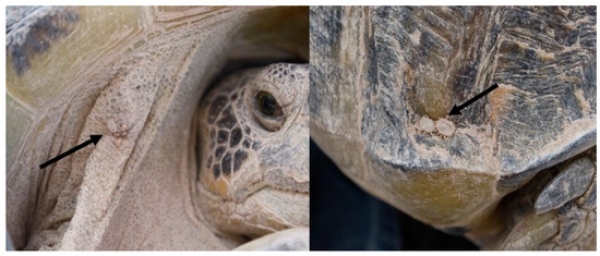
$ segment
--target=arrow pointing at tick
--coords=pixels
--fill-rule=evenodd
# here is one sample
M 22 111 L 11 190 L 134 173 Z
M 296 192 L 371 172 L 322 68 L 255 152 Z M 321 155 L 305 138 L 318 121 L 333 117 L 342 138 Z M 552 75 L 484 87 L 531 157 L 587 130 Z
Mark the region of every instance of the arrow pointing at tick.
M 53 158 L 46 162 L 40 165 L 40 169 L 42 169 L 54 163 L 71 154 L 72 154 L 81 149 L 92 143 L 96 145 L 103 135 L 90 135 L 91 139 L 79 145 L 78 145 L 54 158 Z
M 459 115 L 461 114 L 460 111 L 477 100 L 481 98 L 495 89 L 499 87 L 497 84 L 495 84 L 490 87 L 476 96 L 469 100 L 463 104 L 459 106 L 454 105 L 452 109 L 449 114 L 450 115 Z

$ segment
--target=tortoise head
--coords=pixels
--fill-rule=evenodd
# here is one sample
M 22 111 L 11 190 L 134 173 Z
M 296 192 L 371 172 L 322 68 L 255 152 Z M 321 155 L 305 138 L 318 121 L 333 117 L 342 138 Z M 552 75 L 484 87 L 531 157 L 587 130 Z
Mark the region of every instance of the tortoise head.
M 239 245 L 240 237 L 216 236 L 204 221 L 189 213 L 194 211 L 195 190 L 196 181 L 194 164 L 196 152 L 192 121 L 200 100 L 210 83 L 229 66 L 243 61 L 269 63 L 308 56 L 308 7 L 185 7 L 175 6 L 153 7 L 56 7 L 13 8 L 7 14 L 7 87 L 9 130 L 7 177 L 12 185 L 8 185 L 7 202 L 8 231 L 17 249 L 57 248 L 61 249 L 140 248 L 171 248 L 226 249 Z M 292 125 L 296 120 L 306 120 L 294 98 L 286 98 L 277 91 L 269 91 L 281 106 L 286 118 L 277 132 L 259 131 L 254 119 L 242 120 L 241 114 L 236 117 L 241 130 L 230 130 L 231 138 L 240 138 L 239 144 L 227 141 L 227 146 L 237 148 L 230 153 L 230 163 L 227 200 L 247 201 L 246 208 L 250 209 L 262 201 L 300 202 L 295 205 L 299 217 L 286 222 L 307 225 L 308 200 L 281 200 L 282 196 L 265 188 L 248 193 L 256 196 L 243 195 L 240 184 L 252 174 L 232 170 L 240 163 L 240 168 L 265 166 L 273 169 L 269 175 L 276 173 L 275 164 L 290 160 L 279 158 L 287 150 L 279 144 L 280 152 L 265 145 L 286 137 L 289 130 L 300 129 Z M 96 147 L 88 147 L 58 162 L 44 171 L 39 171 L 39 164 L 88 138 L 90 134 L 105 134 Z M 263 152 L 242 149 L 247 136 L 263 146 Z M 259 164 L 258 157 L 273 151 L 273 164 Z M 304 182 L 303 169 L 292 170 L 281 167 L 284 172 L 296 171 L 299 182 Z M 207 208 L 227 205 L 204 199 Z M 236 104 L 245 105 L 249 98 L 240 94 Z M 292 144 L 303 139 L 296 137 L 288 141 Z M 293 198 L 307 198 L 304 192 Z M 224 171 L 218 175 L 222 178 L 229 175 Z M 275 175 L 267 178 L 277 180 L 281 176 Z M 231 105 L 232 111 L 238 111 L 237 105 Z M 243 126 L 251 129 L 248 136 Z M 248 219 L 248 223 L 256 223 L 256 219 Z
M 230 75 L 214 87 L 201 104 L 199 116 L 199 150 L 198 183 L 201 199 L 200 207 L 208 220 L 223 232 L 241 234 L 251 237 L 290 227 L 308 226 L 308 202 L 309 184 L 308 161 L 309 123 L 307 99 L 308 95 L 308 65 L 278 63 L 259 69 L 252 69 Z

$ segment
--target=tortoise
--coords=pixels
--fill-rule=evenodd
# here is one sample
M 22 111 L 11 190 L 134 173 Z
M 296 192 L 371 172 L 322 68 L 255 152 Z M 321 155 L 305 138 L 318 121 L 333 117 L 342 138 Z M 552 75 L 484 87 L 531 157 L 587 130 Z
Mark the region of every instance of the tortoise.
M 311 138 L 333 160 L 343 173 L 366 191 L 416 219 L 448 233 L 464 236 L 483 249 L 577 249 L 596 250 L 596 6 L 566 7 L 380 7 L 310 7 L 310 90 Z M 495 83 L 499 86 L 489 94 L 463 109 L 460 115 L 450 115 L 453 106 L 462 104 Z
M 308 102 L 308 7 L 54 7 L 9 7 L 7 14 L 7 230 L 15 249 L 144 249 L 178 249 L 228 250 L 243 245 L 240 249 L 308 249 L 308 155 L 309 137 Z M 89 146 L 43 169 L 38 167 L 41 163 L 87 140 L 91 134 L 104 135 L 96 146 Z

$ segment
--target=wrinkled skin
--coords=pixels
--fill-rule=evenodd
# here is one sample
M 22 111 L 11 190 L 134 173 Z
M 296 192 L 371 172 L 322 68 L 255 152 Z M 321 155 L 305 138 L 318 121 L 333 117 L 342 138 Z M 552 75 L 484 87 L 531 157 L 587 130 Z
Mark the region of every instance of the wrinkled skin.
M 283 174 L 273 181 L 277 189 L 257 188 L 247 194 L 238 193 L 246 183 L 229 183 L 230 194 L 204 193 L 206 184 L 197 179 L 203 163 L 199 142 L 218 139 L 201 133 L 199 123 L 202 102 L 209 86 L 226 67 L 236 66 L 227 73 L 244 72 L 239 63 L 272 63 L 290 59 L 307 60 L 307 8 L 112 7 L 43 7 L 8 16 L 7 28 L 7 147 L 7 228 L 16 249 L 231 249 L 263 235 L 295 227 L 308 227 L 308 191 L 276 182 L 288 178 Z M 244 166 L 257 167 L 269 162 L 280 162 L 279 168 L 282 173 L 292 170 L 299 183 L 307 183 L 308 159 L 301 154 L 295 160 L 264 157 L 260 151 L 284 146 L 302 152 L 308 151 L 308 135 L 298 137 L 296 145 L 287 145 L 288 131 L 308 134 L 306 108 L 307 81 L 279 85 L 259 72 L 252 75 L 253 79 L 269 81 L 272 95 L 301 94 L 290 103 L 295 107 L 277 136 L 264 135 L 258 139 L 268 142 L 251 153 Z M 256 207 L 264 202 L 261 198 L 290 198 L 297 204 L 293 215 L 278 202 L 267 202 L 274 211 L 247 219 L 245 213 L 221 207 L 222 202 L 230 200 Z M 90 134 L 104 134 L 96 146 L 89 146 L 41 171 L 38 165 L 88 139 Z M 307 237 L 307 232 L 277 234 L 277 248 L 287 241 L 297 244 Z M 242 217 L 232 226 L 219 225 L 214 216 L 218 212 Z M 229 86 L 225 80 L 214 85 L 212 91 Z M 243 173 L 261 174 L 262 169 L 244 169 Z M 241 88 L 251 83 L 235 83 Z M 274 222 L 259 223 L 260 218 Z
M 311 137 L 345 174 L 365 190 L 419 220 L 452 234 L 464 235 L 484 249 L 595 249 L 596 226 L 595 207 L 596 76 L 596 7 L 540 8 L 466 7 L 462 8 L 380 7 L 311 7 L 311 87 L 309 100 L 311 111 Z M 454 105 L 460 105 L 492 85 L 497 83 L 500 87 L 462 111 L 460 116 L 447 116 Z
M 198 173 L 194 180 L 198 182 L 195 205 L 207 221 L 222 232 L 257 237 L 280 230 L 292 227 L 308 227 L 309 191 L 308 149 L 309 145 L 308 86 L 308 65 L 288 64 L 277 63 L 260 69 L 247 70 L 231 76 L 223 81 L 223 85 L 209 93 L 199 108 L 198 127 L 198 139 L 200 144 Z M 265 95 L 270 95 L 276 100 L 274 114 L 266 116 L 263 103 Z

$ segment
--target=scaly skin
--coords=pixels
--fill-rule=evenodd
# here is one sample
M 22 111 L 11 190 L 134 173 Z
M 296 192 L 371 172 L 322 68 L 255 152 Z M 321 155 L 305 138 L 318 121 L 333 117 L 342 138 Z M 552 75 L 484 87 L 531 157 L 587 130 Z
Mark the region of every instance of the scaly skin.
M 12 16 L 7 32 L 7 106 L 8 123 L 7 188 L 7 228 L 16 249 L 169 249 L 173 250 L 196 249 L 213 250 L 233 249 L 257 234 L 221 234 L 196 205 L 196 167 L 201 165 L 198 158 L 193 120 L 199 103 L 209 86 L 227 64 L 243 60 L 270 62 L 293 57 L 303 59 L 308 57 L 308 47 L 298 44 L 307 41 L 307 8 L 157 7 L 44 7 Z M 45 161 L 88 139 L 90 134 L 104 134 L 97 146 L 89 146 L 42 170 L 37 166 Z M 306 207 L 300 214 L 309 214 Z M 267 189 L 262 194 L 271 194 Z
M 198 113 L 199 166 L 192 185 L 198 186 L 194 199 L 196 210 L 217 230 L 222 233 L 248 236 L 254 238 L 279 230 L 296 227 L 308 227 L 309 187 L 308 157 L 309 141 L 308 88 L 308 65 L 290 64 L 271 64 L 263 69 L 255 69 L 237 73 L 227 78 L 203 100 Z M 274 97 L 280 116 L 269 116 L 261 113 L 260 96 L 265 92 Z

